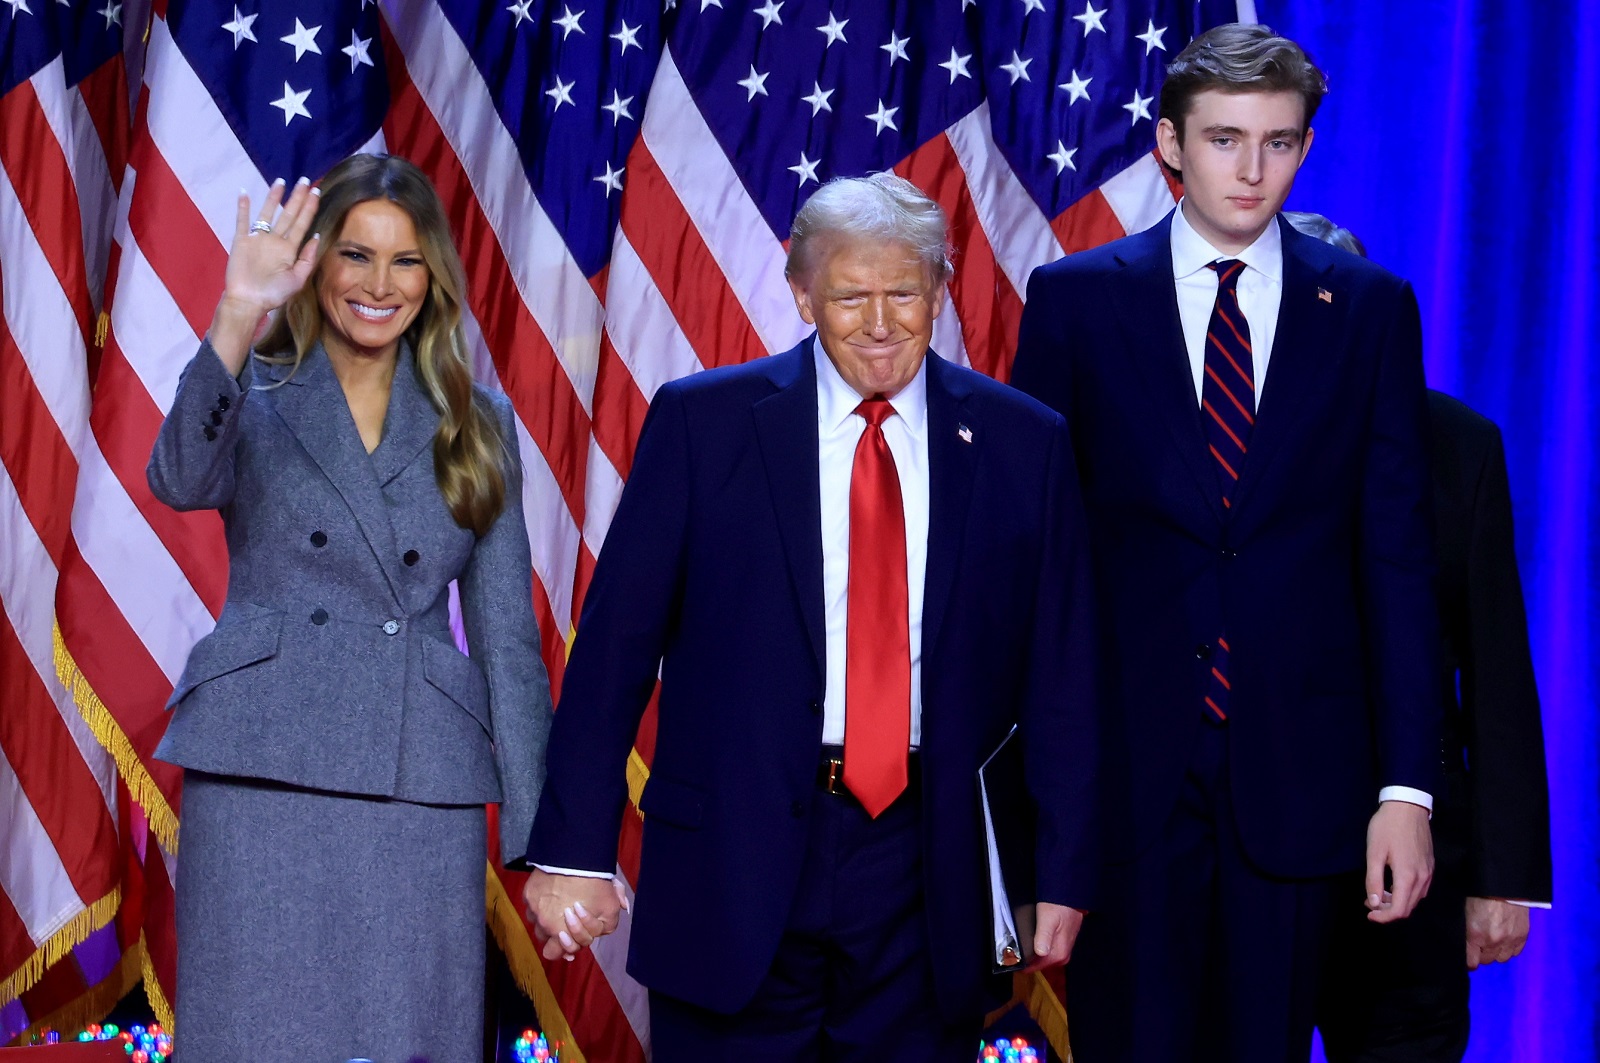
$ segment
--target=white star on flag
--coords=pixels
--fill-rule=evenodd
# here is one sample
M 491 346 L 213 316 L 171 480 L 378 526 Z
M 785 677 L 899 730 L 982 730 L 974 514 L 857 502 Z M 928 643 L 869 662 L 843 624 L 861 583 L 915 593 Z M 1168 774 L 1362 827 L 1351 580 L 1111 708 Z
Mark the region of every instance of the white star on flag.
M 622 192 L 622 176 L 625 171 L 626 167 L 613 170 L 608 160 L 605 164 L 605 172 L 592 179 L 604 185 L 607 200 L 613 191 Z
M 563 104 L 575 105 L 571 93 L 575 85 L 575 80 L 571 82 L 563 82 L 558 75 L 555 81 L 555 86 L 544 93 L 555 101 L 553 112 L 558 111 Z
M 1077 171 L 1073 158 L 1078 149 L 1067 149 L 1062 141 L 1058 140 L 1055 152 L 1046 156 L 1047 159 L 1055 164 L 1058 175 L 1068 168 Z
M 298 92 L 292 89 L 289 83 L 284 82 L 284 96 L 277 100 L 271 101 L 271 106 L 280 108 L 284 112 L 286 128 L 295 117 L 312 118 L 311 114 L 305 106 L 305 102 L 311 93 L 310 89 Z
M 809 103 L 812 107 L 814 117 L 821 111 L 825 110 L 831 112 L 832 110 L 830 99 L 835 90 L 822 90 L 819 82 L 814 82 L 814 89 L 812 94 L 801 98 L 803 102 Z
M 1031 63 L 1031 59 L 1023 60 L 1015 49 L 1010 63 L 1000 65 L 999 69 L 1006 71 L 1011 75 L 1011 84 L 1015 85 L 1019 80 L 1026 81 L 1032 81 L 1026 70 Z
M 10 5 L 14 18 L 19 11 L 22 13 L 33 14 L 25 0 L 0 0 Z
M 629 106 L 633 101 L 634 97 L 621 98 L 619 90 L 614 89 L 612 101 L 600 108 L 612 114 L 614 126 L 624 118 L 633 119 Z
M 1145 42 L 1147 57 L 1154 49 L 1167 50 L 1162 38 L 1166 31 L 1166 27 L 1158 28 L 1154 26 L 1153 20 L 1148 20 L 1146 32 L 1135 36 L 1137 40 Z
M 896 60 L 905 60 L 909 62 L 909 57 L 906 50 L 906 45 L 910 42 L 910 37 L 899 38 L 896 32 L 891 29 L 891 38 L 887 44 L 880 46 L 880 50 L 889 52 L 891 68 Z
M 611 192 L 622 192 L 622 173 L 627 170 L 627 166 L 620 166 L 614 171 L 610 162 L 606 162 L 605 173 L 600 174 L 594 179 L 605 186 L 605 199 L 611 199 Z
M 816 169 L 821 160 L 810 160 L 802 150 L 799 164 L 786 168 L 791 172 L 797 174 L 799 178 L 798 187 L 803 187 L 808 180 L 815 183 L 820 183 L 816 173 Z
M 643 49 L 638 39 L 638 34 L 644 25 L 630 27 L 624 19 L 621 23 L 621 27 L 617 33 L 610 35 L 611 39 L 619 42 L 621 54 L 625 54 L 629 47 Z
M 825 48 L 836 42 L 848 43 L 844 31 L 850 19 L 838 20 L 830 11 L 827 24 L 816 27 L 828 38 Z
M 771 72 L 757 73 L 754 64 L 751 64 L 749 73 L 746 78 L 735 82 L 747 90 L 747 102 L 753 101 L 756 95 L 768 95 L 768 91 L 765 86 L 765 82 Z
M 573 32 L 584 33 L 580 20 L 585 11 L 572 12 L 569 6 L 563 5 L 563 18 L 553 19 L 553 24 L 563 29 L 563 40 L 567 39 Z
M 322 55 L 320 47 L 315 41 L 315 37 L 322 27 L 320 25 L 309 28 L 303 25 L 300 19 L 295 18 L 295 29 L 292 33 L 280 38 L 281 42 L 291 45 L 295 50 L 295 61 L 298 62 L 306 52 Z
M 505 9 L 514 16 L 514 29 L 523 22 L 532 20 L 531 6 L 534 0 L 519 0 Z
M 373 66 L 374 64 L 369 54 L 371 39 L 363 39 L 352 29 L 352 43 L 339 51 L 351 58 L 351 69 L 352 73 L 361 65 Z
M 1029 13 L 1036 10 L 1042 12 L 1045 10 L 1042 0 L 1023 0 L 1024 8 L 1023 14 L 1025 18 Z
M 876 132 L 879 136 L 886 127 L 897 132 L 900 131 L 895 123 L 894 116 L 898 111 L 898 107 L 888 108 L 880 97 L 876 111 L 865 116 L 876 124 Z
M 1075 68 L 1068 82 L 1059 84 L 1058 88 L 1069 93 L 1069 106 L 1077 101 L 1090 99 L 1088 91 L 1088 86 L 1095 78 L 1081 78 Z
M 109 29 L 113 24 L 120 25 L 123 5 L 107 0 L 106 7 L 96 12 L 106 19 L 104 29 Z
M 243 16 L 235 5 L 233 21 L 224 24 L 220 27 L 233 35 L 235 50 L 245 39 L 256 43 L 257 39 L 251 27 L 257 18 L 258 14 Z
M 954 84 L 958 77 L 971 78 L 969 66 L 972 55 L 960 55 L 955 47 L 952 47 L 950 59 L 937 65 L 950 73 L 950 84 Z
M 768 29 L 773 23 L 782 24 L 781 12 L 782 2 L 778 0 L 767 0 L 766 5 L 752 12 L 763 19 L 763 29 Z
M 1148 97 L 1142 97 L 1136 88 L 1133 99 L 1130 103 L 1122 105 L 1122 109 L 1129 111 L 1132 116 L 1131 124 L 1136 124 L 1141 118 L 1147 120 L 1151 118 L 1149 104 L 1154 101 L 1154 96 Z
M 1106 32 L 1103 23 L 1103 18 L 1106 13 L 1106 9 L 1097 10 L 1093 8 L 1092 0 L 1087 0 L 1085 11 L 1079 15 L 1072 16 L 1073 19 L 1083 24 L 1085 38 L 1094 30 Z

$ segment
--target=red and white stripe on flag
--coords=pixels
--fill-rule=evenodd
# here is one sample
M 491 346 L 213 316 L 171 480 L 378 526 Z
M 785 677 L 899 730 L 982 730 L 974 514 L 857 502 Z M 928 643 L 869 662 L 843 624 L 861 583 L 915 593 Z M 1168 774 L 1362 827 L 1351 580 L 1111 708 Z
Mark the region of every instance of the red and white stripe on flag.
M 17 1003 L 78 945 L 114 918 L 121 899 L 115 768 L 58 676 L 53 614 L 59 573 L 71 551 L 74 490 L 86 443 L 94 326 L 100 307 L 126 129 L 125 87 L 120 56 L 71 81 L 59 55 L 0 94 L 0 608 L 0 1008 L 0 1042 L 32 1020 Z

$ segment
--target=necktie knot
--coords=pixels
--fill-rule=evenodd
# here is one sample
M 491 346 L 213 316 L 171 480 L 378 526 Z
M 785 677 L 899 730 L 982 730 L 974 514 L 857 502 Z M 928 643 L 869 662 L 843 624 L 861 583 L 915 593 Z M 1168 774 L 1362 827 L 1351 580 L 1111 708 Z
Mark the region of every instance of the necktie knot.
M 881 393 L 862 401 L 857 407 L 854 412 L 863 417 L 871 427 L 880 427 L 886 419 L 894 413 L 894 409 L 885 397 Z
M 1238 279 L 1242 272 L 1245 264 L 1241 261 L 1224 259 L 1209 264 L 1207 266 L 1217 272 L 1219 279 L 1219 286 L 1230 290 L 1236 288 Z

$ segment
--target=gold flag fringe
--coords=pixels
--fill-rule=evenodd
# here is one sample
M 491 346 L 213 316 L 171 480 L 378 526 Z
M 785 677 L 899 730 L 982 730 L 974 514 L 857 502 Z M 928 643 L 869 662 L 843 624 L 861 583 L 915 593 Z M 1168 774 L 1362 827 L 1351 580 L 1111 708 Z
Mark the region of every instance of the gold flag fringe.
M 650 775 L 650 769 L 636 749 L 631 749 L 627 766 L 627 779 L 630 802 L 635 812 L 642 816 L 639 807 L 643 791 Z
M 72 658 L 57 622 L 53 627 L 54 661 L 58 677 L 71 696 L 75 705 L 97 739 L 111 754 L 134 802 L 144 811 L 152 831 L 168 853 L 176 855 L 178 848 L 178 817 L 134 750 L 131 742 L 114 716 L 97 695 Z
M 549 982 L 538 951 L 515 903 L 507 893 L 493 866 L 486 863 L 486 919 L 518 985 L 533 1003 L 547 1040 L 553 1045 L 559 1040 L 562 1063 L 587 1063 Z
M 176 1037 L 176 1023 L 174 1010 L 161 986 L 148 953 L 145 936 L 141 933 L 139 944 L 139 952 L 141 956 L 141 969 L 145 993 L 156 1019 L 167 1031 L 170 1036 Z
M 1035 972 L 1024 976 L 1028 982 L 1025 994 L 1028 1011 L 1044 1033 L 1054 1053 L 1065 1063 L 1072 1063 L 1073 1058 L 1069 1042 L 1068 1016 L 1064 1005 L 1042 973 Z
M 37 983 L 47 970 L 66 957 L 91 934 L 105 926 L 114 917 L 121 902 L 120 888 L 114 888 L 110 893 L 82 909 L 43 943 L 14 971 L 0 983 L 0 1005 L 17 998 Z
M 26 1045 L 36 1035 L 48 1029 L 62 1032 L 64 1037 L 104 1018 L 139 981 L 141 966 L 145 962 L 143 940 L 123 954 L 117 965 L 107 977 L 75 1000 L 30 1025 L 12 1041 L 12 1045 Z

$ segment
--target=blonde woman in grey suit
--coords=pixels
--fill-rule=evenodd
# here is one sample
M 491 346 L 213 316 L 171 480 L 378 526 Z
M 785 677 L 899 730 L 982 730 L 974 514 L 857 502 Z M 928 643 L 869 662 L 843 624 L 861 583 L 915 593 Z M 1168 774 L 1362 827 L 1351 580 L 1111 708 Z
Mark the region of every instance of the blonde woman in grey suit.
M 501 857 L 509 864 L 520 858 L 537 803 L 552 707 L 531 604 L 531 567 L 511 406 L 473 383 L 462 337 L 463 272 L 435 191 L 417 168 L 397 157 L 361 155 L 338 164 L 319 186 L 275 184 L 256 218 L 243 195 L 223 293 L 206 340 L 185 371 L 148 465 L 153 493 L 172 508 L 220 510 L 231 560 L 227 600 L 215 629 L 195 646 L 170 702 L 174 712 L 157 756 L 186 768 L 178 884 L 178 1035 L 189 1063 L 243 1060 L 467 1060 L 482 1046 L 485 802 L 500 802 Z M 457 583 L 470 658 L 455 649 L 447 617 L 450 583 Z M 281 1031 L 264 1045 L 239 1020 L 269 1014 Z M 258 322 L 279 311 L 252 353 Z

